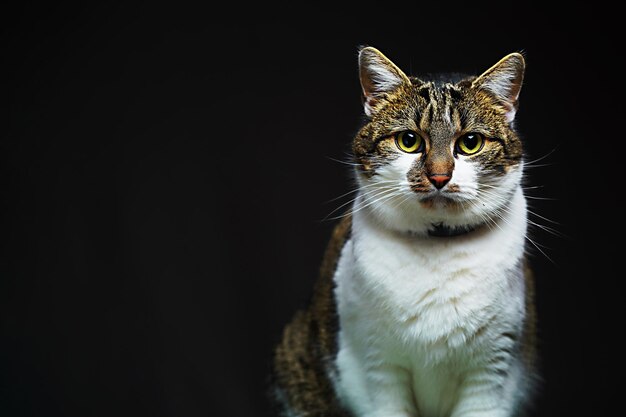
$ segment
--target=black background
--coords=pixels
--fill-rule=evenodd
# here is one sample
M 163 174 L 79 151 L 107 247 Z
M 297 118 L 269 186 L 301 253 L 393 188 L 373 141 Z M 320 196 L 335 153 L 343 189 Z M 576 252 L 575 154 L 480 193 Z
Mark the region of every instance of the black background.
M 450 3 L 440 10 L 414 6 L 414 10 L 382 5 L 343 16 L 302 5 L 273 13 L 219 14 L 210 7 L 159 6 L 152 4 L 65 7 L 50 3 L 46 6 L 30 4 L 6 13 L 2 34 L 8 101 L 6 127 L 0 144 L 2 207 L 0 270 L 0 416 L 269 416 L 264 392 L 269 356 L 284 324 L 308 299 L 333 222 L 323 218 L 348 198 L 327 202 L 352 189 L 349 167 L 333 160 L 348 160 L 349 143 L 362 118 L 356 63 L 358 45 L 374 45 L 412 75 L 443 71 L 482 72 L 507 53 L 523 50 L 527 56 L 527 70 L 518 119 L 529 160 L 541 159 L 526 177 L 532 211 L 531 220 L 559 231 L 559 237 L 534 226 L 531 235 L 546 255 L 529 245 L 537 280 L 543 384 L 533 416 L 607 415 L 621 392 L 618 366 L 623 363 L 622 236 L 623 140 L 618 28 L 609 21 L 612 11 L 583 8 L 555 12 L 502 5 L 465 11 Z

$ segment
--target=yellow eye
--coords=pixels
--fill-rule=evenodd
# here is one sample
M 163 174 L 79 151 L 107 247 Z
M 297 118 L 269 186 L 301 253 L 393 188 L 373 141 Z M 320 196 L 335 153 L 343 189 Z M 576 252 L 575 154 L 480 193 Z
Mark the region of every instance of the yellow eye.
M 484 139 L 482 135 L 478 133 L 468 133 L 459 138 L 456 144 L 456 148 L 457 152 L 466 155 L 471 155 L 476 153 L 480 151 L 484 144 Z
M 422 152 L 424 147 L 424 142 L 421 136 L 416 133 L 412 131 L 404 131 L 396 134 L 395 137 L 396 143 L 399 149 L 405 152 L 410 153 L 415 153 Z

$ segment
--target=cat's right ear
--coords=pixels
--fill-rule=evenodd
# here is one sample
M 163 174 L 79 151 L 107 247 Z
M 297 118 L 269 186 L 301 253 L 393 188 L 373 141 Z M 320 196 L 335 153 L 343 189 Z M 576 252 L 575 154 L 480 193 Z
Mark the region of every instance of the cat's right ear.
M 524 76 L 525 62 L 523 55 L 519 53 L 513 53 L 506 56 L 473 81 L 472 86 L 486 91 L 496 98 L 505 111 L 505 115 L 508 122 L 512 122 L 515 116 L 518 105 L 518 100 Z
M 371 47 L 364 47 L 359 52 L 359 75 L 364 98 L 364 111 L 369 118 L 377 111 L 377 107 L 387 94 L 393 91 L 403 84 L 411 84 L 409 78 L 391 61 L 375 48 Z

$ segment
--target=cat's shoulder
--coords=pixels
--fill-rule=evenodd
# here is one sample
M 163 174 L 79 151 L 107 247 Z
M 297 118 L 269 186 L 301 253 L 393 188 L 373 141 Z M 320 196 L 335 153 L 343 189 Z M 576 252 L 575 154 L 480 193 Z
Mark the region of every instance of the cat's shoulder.
M 281 340 L 275 351 L 273 376 L 276 400 L 287 415 L 308 415 L 308 410 L 318 410 L 316 415 L 333 416 L 348 416 L 347 412 L 340 406 L 333 389 L 333 384 L 330 376 L 333 372 L 332 361 L 337 351 L 338 318 L 334 290 L 334 273 L 343 247 L 350 236 L 352 223 L 350 215 L 346 215 L 335 227 L 325 252 L 318 280 L 315 286 L 311 302 L 307 309 L 299 311 L 285 328 Z
M 352 223 L 352 216 L 348 214 L 343 217 L 339 223 L 335 226 L 325 252 L 320 272 L 320 278 L 323 280 L 331 280 L 337 267 L 337 263 L 344 245 L 349 239 L 351 235 Z

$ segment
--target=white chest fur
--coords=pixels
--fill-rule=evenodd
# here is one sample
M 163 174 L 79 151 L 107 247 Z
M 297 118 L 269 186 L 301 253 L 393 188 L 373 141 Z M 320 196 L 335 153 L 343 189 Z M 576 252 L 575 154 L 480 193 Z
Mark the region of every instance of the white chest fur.
M 524 284 L 519 271 L 524 249 L 526 226 L 526 207 L 522 191 L 518 188 L 504 218 L 492 227 L 454 238 L 417 237 L 398 234 L 381 227 L 363 211 L 353 214 L 353 235 L 343 249 L 335 276 L 340 327 L 336 387 L 342 401 L 359 416 L 381 415 L 402 416 L 431 416 L 463 415 L 458 404 L 462 396 L 463 380 L 471 371 L 492 360 L 488 355 L 501 349 L 511 351 L 504 344 L 511 343 L 510 339 L 498 337 L 503 334 L 519 334 L 524 317 Z M 508 363 L 509 377 L 513 374 L 514 363 Z M 498 384 L 505 389 L 508 382 L 503 378 Z

